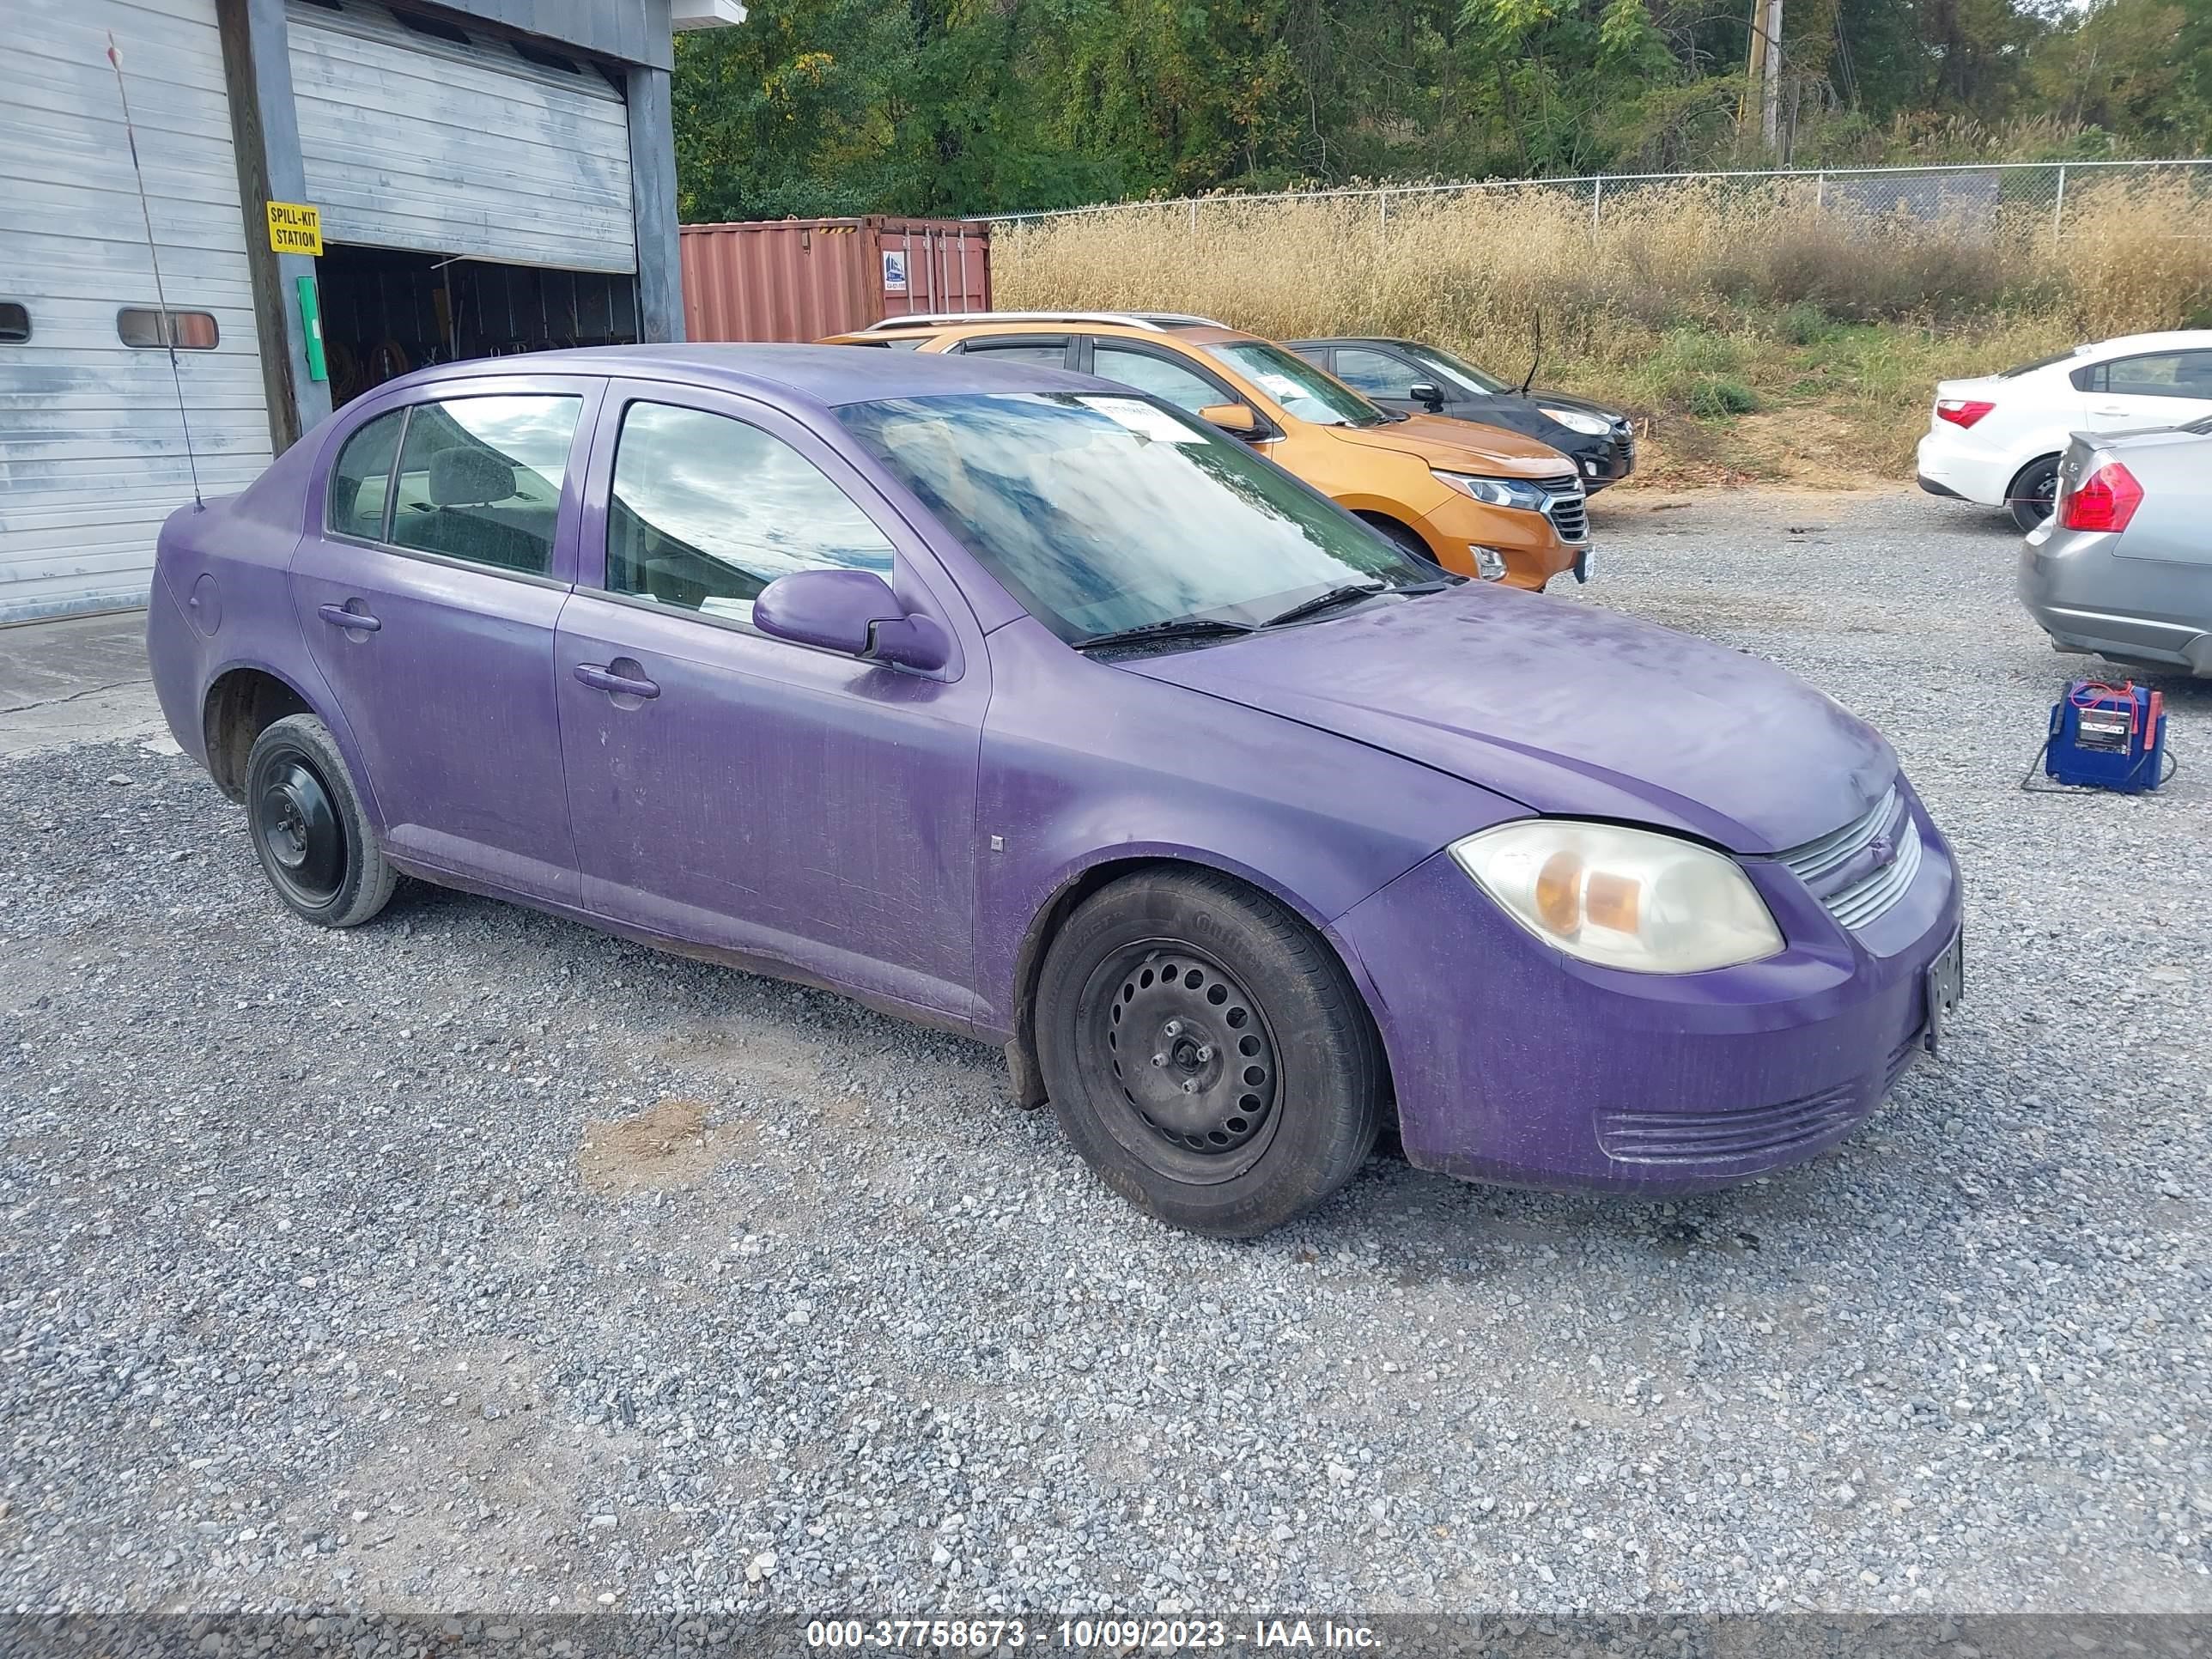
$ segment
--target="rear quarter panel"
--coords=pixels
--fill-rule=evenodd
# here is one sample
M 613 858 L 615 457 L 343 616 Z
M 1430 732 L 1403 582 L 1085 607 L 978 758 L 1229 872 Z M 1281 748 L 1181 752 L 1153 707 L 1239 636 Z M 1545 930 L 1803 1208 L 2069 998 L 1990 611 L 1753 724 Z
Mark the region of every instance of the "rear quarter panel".
M 207 763 L 204 714 L 210 688 L 233 669 L 252 669 L 282 680 L 332 730 L 373 817 L 375 807 L 359 757 L 333 697 L 307 650 L 289 590 L 288 571 L 306 526 L 304 500 L 332 427 L 326 422 L 294 445 L 241 495 L 173 513 L 161 530 L 148 625 L 149 654 L 156 693 L 172 732 L 186 752 Z
M 2193 594 L 2199 621 L 2212 628 L 2212 434 L 2173 433 L 2109 445 L 2112 453 L 2130 469 L 2143 489 L 2143 499 L 2113 549 L 2117 557 L 2187 567 L 2177 574 Z

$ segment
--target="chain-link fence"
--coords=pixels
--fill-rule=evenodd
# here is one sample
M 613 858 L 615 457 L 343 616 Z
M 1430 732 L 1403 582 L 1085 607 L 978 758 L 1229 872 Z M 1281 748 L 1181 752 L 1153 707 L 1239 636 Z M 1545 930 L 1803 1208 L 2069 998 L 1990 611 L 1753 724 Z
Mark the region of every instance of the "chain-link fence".
M 2077 210 L 2088 185 L 2103 180 L 2185 179 L 2192 198 L 2212 200 L 2212 157 L 2152 161 L 2077 161 L 1600 175 L 1441 184 L 1398 185 L 1248 194 L 1235 193 L 991 216 L 994 223 L 1019 223 L 1071 216 L 1173 208 L 1188 211 L 1194 232 L 1209 209 L 1273 202 L 1343 201 L 1371 203 L 1379 224 L 1387 227 L 1393 210 L 1421 200 L 1466 193 L 1530 191 L 1567 192 L 1587 202 L 1593 224 L 1601 222 L 1608 204 L 1618 205 L 1650 189 L 1699 184 L 1718 190 L 1784 190 L 1812 206 L 1964 225 L 2037 215 L 2047 219 L 2053 240 L 2063 239 L 2069 226 L 2069 193 Z

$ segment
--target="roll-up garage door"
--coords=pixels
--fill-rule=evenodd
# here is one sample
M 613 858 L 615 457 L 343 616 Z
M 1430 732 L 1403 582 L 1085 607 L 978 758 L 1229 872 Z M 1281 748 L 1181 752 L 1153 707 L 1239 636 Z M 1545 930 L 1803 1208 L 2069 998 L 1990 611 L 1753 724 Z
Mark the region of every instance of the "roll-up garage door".
M 0 623 L 142 603 L 162 518 L 193 498 L 193 474 L 208 497 L 239 491 L 269 463 L 270 442 L 215 0 L 17 0 L 5 7 L 0 71 Z M 122 59 L 144 173 L 144 208 L 126 143 L 116 76 L 105 56 L 112 36 Z M 173 369 L 162 341 L 148 218 L 180 349 Z
M 636 264 L 626 104 L 593 66 L 551 52 L 524 52 L 448 21 L 354 0 L 327 5 L 293 0 L 288 10 L 291 67 L 309 200 L 320 209 L 325 240 L 585 270 L 629 272 Z

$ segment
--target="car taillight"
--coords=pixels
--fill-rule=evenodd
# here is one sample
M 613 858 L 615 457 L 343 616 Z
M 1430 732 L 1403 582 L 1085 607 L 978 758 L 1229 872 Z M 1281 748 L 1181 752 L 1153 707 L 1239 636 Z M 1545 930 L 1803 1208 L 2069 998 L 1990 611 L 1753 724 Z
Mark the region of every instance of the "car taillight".
M 1939 418 L 1966 428 L 1970 428 L 1994 410 L 1994 404 L 1987 401 L 1946 398 L 1937 400 L 1935 411 Z
M 2077 487 L 2067 493 L 2060 507 L 2060 523 L 2068 530 L 2124 532 L 2143 498 L 2143 489 L 2128 470 L 2118 461 L 2102 465 Z

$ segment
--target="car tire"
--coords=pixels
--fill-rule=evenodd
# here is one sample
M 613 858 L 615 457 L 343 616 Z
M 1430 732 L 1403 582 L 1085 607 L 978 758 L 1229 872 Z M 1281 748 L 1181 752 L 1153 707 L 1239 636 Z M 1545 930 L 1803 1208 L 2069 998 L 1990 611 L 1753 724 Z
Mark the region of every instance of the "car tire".
M 2022 533 L 2033 530 L 2051 515 L 2054 505 L 2060 457 L 2055 453 L 2034 459 L 2016 474 L 2007 490 L 2007 507 L 2016 526 Z
M 1036 1017 L 1040 1067 L 1062 1129 L 1108 1186 L 1151 1216 L 1194 1232 L 1232 1238 L 1261 1235 L 1316 1206 L 1346 1183 L 1375 1146 L 1387 1095 L 1379 1039 L 1365 1006 L 1334 951 L 1299 917 L 1275 900 L 1214 872 L 1155 870 L 1117 881 L 1082 902 L 1054 939 L 1040 978 Z
M 383 853 L 335 740 L 322 720 L 304 713 L 277 720 L 260 732 L 247 761 L 245 801 L 253 846 L 269 883 L 286 906 L 304 920 L 328 927 L 353 927 L 371 919 L 385 907 L 396 885 L 397 873 Z
M 1409 527 L 1396 520 L 1377 514 L 1358 514 L 1362 520 L 1395 544 L 1403 550 L 1427 564 L 1437 565 L 1439 561 L 1425 542 Z

